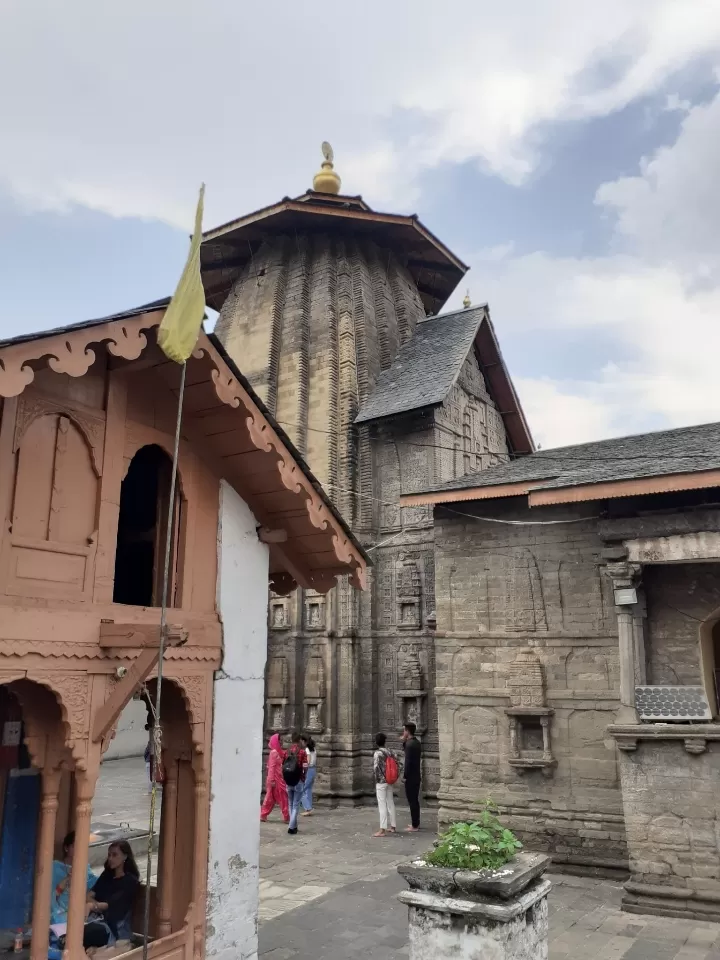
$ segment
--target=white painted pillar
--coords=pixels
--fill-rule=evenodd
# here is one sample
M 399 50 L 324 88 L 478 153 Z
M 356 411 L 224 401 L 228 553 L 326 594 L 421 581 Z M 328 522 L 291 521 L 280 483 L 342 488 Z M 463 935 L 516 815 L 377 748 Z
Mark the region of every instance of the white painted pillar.
M 269 569 L 268 547 L 257 540 L 257 521 L 246 504 L 225 481 L 221 486 L 219 530 L 218 608 L 223 622 L 223 663 L 215 678 L 212 739 L 206 940 L 206 957 L 226 960 L 257 960 L 257 923 L 259 903 L 260 802 L 264 700 L 264 679 L 267 651 L 267 616 Z

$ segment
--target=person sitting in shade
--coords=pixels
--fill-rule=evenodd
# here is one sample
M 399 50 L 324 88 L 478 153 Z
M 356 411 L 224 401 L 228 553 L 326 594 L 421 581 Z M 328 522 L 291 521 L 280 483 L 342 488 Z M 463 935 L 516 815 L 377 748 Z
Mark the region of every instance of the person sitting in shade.
M 53 860 L 52 871 L 51 904 L 51 925 L 66 924 L 68 917 L 70 886 L 75 840 L 75 831 L 67 834 L 63 841 L 62 848 L 62 860 Z M 91 890 L 97 879 L 88 866 L 86 882 L 87 892 Z

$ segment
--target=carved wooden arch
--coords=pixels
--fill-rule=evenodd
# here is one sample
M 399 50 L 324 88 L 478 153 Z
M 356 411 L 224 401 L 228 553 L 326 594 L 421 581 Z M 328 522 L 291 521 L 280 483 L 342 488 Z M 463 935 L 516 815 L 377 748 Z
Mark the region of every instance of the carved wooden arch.
M 161 449 L 168 457 L 172 464 L 174 452 L 164 437 L 159 434 L 147 443 L 140 440 L 135 441 L 131 446 L 132 454 L 123 465 L 123 474 L 121 479 L 125 480 L 129 471 L 130 466 L 136 455 L 145 448 L 155 446 Z M 177 488 L 183 500 L 187 501 L 187 496 L 185 491 L 186 485 L 183 478 L 184 470 L 181 466 L 182 458 L 182 442 L 181 445 L 181 454 L 178 459 L 177 472 Z
M 59 705 L 64 726 L 64 744 L 69 752 L 77 770 L 82 771 L 87 770 L 87 745 L 89 729 L 89 675 L 82 673 L 74 674 L 59 672 L 28 670 L 25 679 L 48 689 L 55 697 Z
M 104 447 L 104 435 L 105 425 L 103 419 L 90 417 L 49 398 L 41 397 L 25 398 L 21 401 L 17 418 L 12 452 L 17 453 L 27 432 L 35 421 L 45 416 L 54 416 L 65 417 L 75 426 L 85 442 L 90 456 L 90 460 L 96 477 L 101 478 Z
M 170 739 L 165 735 L 168 728 L 168 719 L 171 723 L 171 727 L 178 736 L 172 752 L 200 753 L 204 752 L 204 740 L 196 741 L 196 732 L 197 722 L 193 713 L 191 700 L 183 684 L 183 678 L 175 676 L 163 676 L 163 690 L 161 706 L 161 726 L 163 730 L 163 738 L 162 745 L 164 751 L 171 747 Z M 177 696 L 175 703 L 182 708 L 182 719 L 167 713 L 168 705 L 168 688 L 176 692 Z M 154 695 L 157 677 L 152 677 L 147 681 L 148 695 Z M 148 713 L 148 722 L 152 723 L 152 711 L 146 700 L 146 706 Z M 184 731 L 178 731 L 178 722 L 185 727 Z M 204 729 L 199 732 L 204 734 Z
M 24 675 L 4 684 L 20 703 L 24 732 L 23 739 L 34 767 L 41 769 L 47 766 L 58 766 L 61 760 L 70 760 L 70 752 L 68 748 L 69 727 L 63 715 L 62 705 L 57 693 L 44 684 Z M 50 702 L 54 702 L 57 713 L 56 717 L 50 716 L 51 711 Z

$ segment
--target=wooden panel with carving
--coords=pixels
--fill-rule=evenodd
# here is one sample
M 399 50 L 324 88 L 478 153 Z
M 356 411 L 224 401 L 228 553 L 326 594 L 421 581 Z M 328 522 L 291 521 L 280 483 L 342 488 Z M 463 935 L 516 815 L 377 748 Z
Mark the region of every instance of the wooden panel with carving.
M 20 437 L 15 462 L 14 492 L 9 533 L 3 544 L 2 586 L 8 595 L 89 599 L 97 537 L 98 472 L 86 434 L 69 414 L 52 411 L 34 417 Z

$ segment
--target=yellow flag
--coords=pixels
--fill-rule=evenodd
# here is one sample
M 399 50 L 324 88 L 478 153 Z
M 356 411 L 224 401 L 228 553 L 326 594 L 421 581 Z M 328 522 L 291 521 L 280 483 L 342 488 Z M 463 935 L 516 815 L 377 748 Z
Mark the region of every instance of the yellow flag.
M 189 256 L 175 292 L 159 327 L 158 344 L 169 359 L 182 364 L 190 357 L 199 335 L 205 311 L 205 295 L 200 272 L 200 247 L 202 236 L 202 225 L 205 184 L 200 190 L 195 219 L 195 226 L 191 241 Z

